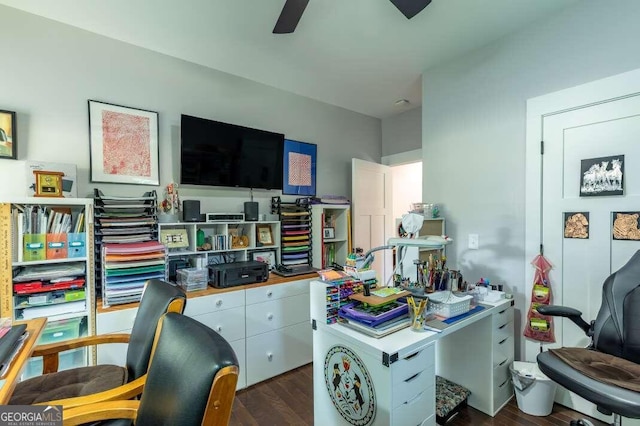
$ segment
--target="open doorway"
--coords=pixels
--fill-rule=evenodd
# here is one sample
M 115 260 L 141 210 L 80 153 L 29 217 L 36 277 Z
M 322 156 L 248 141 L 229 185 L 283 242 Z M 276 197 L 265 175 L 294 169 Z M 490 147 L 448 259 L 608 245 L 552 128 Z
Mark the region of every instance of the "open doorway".
M 422 160 L 416 162 L 398 165 L 390 165 L 392 174 L 393 197 L 392 195 L 393 216 L 396 223 L 410 210 L 413 203 L 418 203 L 422 201 Z

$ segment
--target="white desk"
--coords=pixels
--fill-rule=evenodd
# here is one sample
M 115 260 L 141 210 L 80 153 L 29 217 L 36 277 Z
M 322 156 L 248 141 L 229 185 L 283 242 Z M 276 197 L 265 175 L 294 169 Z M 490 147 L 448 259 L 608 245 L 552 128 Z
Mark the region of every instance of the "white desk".
M 313 334 L 314 424 L 349 425 L 435 425 L 435 374 L 439 375 L 466 387 L 472 392 L 468 402 L 471 406 L 492 416 L 506 404 L 513 394 L 508 368 L 513 358 L 513 308 L 511 300 L 504 300 L 494 304 L 488 304 L 483 310 L 451 325 L 442 332 L 415 332 L 406 328 L 378 340 L 340 325 L 326 325 L 326 284 L 314 280 L 311 284 L 311 318 L 315 328 Z

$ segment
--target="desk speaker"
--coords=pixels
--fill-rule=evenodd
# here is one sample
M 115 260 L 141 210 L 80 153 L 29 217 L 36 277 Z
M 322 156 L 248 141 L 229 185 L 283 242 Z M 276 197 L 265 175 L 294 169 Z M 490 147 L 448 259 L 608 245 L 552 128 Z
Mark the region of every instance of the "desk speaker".
M 200 211 L 200 200 L 183 200 L 183 221 L 188 222 L 197 222 L 201 220 Z
M 248 221 L 257 221 L 258 219 L 258 202 L 244 202 L 244 210 L 245 220 Z

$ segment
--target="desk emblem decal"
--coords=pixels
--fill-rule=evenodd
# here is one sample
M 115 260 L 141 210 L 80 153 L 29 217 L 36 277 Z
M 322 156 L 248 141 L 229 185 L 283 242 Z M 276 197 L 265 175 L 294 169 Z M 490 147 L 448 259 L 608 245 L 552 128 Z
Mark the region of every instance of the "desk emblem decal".
M 324 369 L 325 383 L 333 404 L 343 418 L 351 424 L 357 426 L 365 426 L 371 424 L 375 418 L 376 408 L 375 393 L 371 377 L 361 359 L 353 351 L 343 346 L 337 345 L 330 348 L 325 358 Z

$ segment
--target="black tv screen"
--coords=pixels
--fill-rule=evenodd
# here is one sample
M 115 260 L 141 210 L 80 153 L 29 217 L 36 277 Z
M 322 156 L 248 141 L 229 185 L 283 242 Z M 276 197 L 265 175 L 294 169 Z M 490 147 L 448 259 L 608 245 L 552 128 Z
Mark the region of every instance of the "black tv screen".
M 282 171 L 284 135 L 280 134 L 186 115 L 181 115 L 181 163 L 180 180 L 181 184 L 267 189 L 282 189 L 283 175 Z

